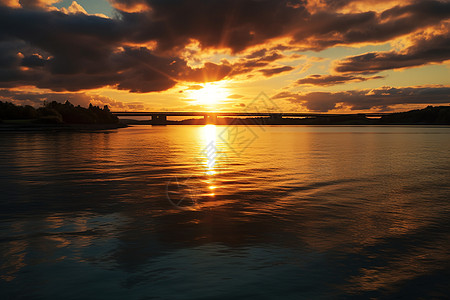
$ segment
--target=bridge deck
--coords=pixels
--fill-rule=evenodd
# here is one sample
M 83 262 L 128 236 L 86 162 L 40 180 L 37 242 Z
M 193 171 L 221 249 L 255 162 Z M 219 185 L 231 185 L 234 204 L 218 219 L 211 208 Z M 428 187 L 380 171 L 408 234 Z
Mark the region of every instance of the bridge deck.
M 316 113 L 283 113 L 273 113 L 265 112 L 261 113 L 247 112 L 111 112 L 117 116 L 155 116 L 159 115 L 168 116 L 211 116 L 211 115 L 223 117 L 236 117 L 240 116 L 245 117 L 268 117 L 272 116 L 277 115 L 284 117 L 325 117 L 348 116 L 358 116 L 379 117 L 391 114 L 389 113 L 368 113 L 346 114 L 338 114 Z

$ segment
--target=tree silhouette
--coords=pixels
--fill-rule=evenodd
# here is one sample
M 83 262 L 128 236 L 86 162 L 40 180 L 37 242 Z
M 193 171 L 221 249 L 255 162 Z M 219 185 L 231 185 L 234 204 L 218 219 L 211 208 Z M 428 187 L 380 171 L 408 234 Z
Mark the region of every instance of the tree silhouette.
M 45 102 L 43 107 L 36 109 L 30 106 L 18 106 L 8 102 L 0 102 L 0 120 L 7 120 L 36 119 L 38 123 L 48 123 L 87 124 L 115 124 L 119 123 L 119 119 L 110 112 L 109 108 L 105 105 L 103 109 L 98 106 L 89 105 L 89 108 L 84 108 L 80 106 L 75 106 L 67 100 L 64 104 L 55 101 L 49 102 Z

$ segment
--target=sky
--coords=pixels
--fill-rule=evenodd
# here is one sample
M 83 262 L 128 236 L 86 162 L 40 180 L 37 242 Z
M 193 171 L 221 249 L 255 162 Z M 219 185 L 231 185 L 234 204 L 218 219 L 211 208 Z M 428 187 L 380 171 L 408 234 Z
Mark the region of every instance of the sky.
M 242 111 L 261 93 L 266 93 L 279 110 L 287 112 L 379 112 L 402 111 L 427 107 L 429 105 L 450 105 L 450 0 L 222 0 L 0 0 L 0 100 L 23 105 L 42 106 L 45 101 L 70 101 L 77 105 L 108 105 L 113 111 Z

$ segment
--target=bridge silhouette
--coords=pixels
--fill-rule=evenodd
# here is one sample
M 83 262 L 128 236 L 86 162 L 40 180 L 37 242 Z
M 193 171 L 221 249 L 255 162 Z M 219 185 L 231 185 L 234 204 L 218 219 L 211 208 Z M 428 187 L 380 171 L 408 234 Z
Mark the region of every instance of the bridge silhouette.
M 312 113 L 303 113 L 281 112 L 205 112 L 166 112 L 164 111 L 160 112 L 111 112 L 118 117 L 151 117 L 151 125 L 163 125 L 167 124 L 167 117 L 173 116 L 178 117 L 203 117 L 205 123 L 210 123 L 215 124 L 218 117 L 266 117 L 273 120 L 278 120 L 284 117 L 293 118 L 308 118 L 331 117 L 380 117 L 392 114 L 390 113 L 367 113 L 345 114 Z

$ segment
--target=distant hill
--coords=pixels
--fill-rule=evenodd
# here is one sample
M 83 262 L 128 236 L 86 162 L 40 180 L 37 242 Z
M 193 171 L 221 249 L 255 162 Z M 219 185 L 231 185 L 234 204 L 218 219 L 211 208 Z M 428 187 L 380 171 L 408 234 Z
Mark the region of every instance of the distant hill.
M 450 125 L 450 106 L 438 106 L 436 107 L 430 106 L 419 110 L 414 110 L 406 112 L 396 113 L 382 117 L 380 121 L 381 124 L 418 124 L 441 125 Z

